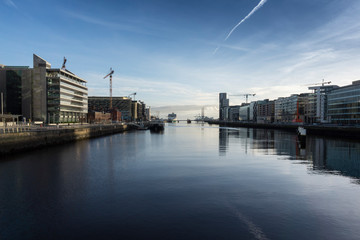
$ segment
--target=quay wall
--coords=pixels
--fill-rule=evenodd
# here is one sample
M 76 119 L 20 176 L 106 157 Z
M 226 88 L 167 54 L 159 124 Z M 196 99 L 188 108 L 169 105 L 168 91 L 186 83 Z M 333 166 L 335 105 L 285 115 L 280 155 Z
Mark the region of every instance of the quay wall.
M 234 127 L 256 128 L 275 129 L 294 131 L 300 126 L 304 127 L 307 131 L 307 135 L 314 135 L 334 137 L 343 137 L 355 139 L 360 140 L 360 127 L 352 126 L 328 125 L 311 125 L 285 124 L 280 124 L 272 123 L 266 124 L 254 123 L 232 122 L 222 121 L 218 121 L 208 121 L 209 124 L 217 124 L 221 126 Z
M 216 124 L 221 126 L 232 127 L 236 127 L 255 128 L 276 129 L 290 130 L 292 131 L 297 129 L 300 125 L 294 124 L 270 124 L 242 122 L 238 122 L 218 121 L 214 120 L 212 121 L 206 121 L 210 124 Z
M 127 130 L 131 129 L 131 127 L 127 125 L 103 125 L 89 126 L 78 128 L 62 128 L 46 129 L 42 130 L 17 133 L 0 134 L 0 155 L 19 152 L 48 146 L 52 145 L 61 144 L 74 141 L 86 139 L 123 132 Z

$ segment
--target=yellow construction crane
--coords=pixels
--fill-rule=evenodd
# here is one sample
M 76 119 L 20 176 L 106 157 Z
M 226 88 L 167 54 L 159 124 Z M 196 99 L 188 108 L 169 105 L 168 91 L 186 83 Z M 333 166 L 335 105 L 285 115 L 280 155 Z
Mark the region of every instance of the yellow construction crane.
M 110 101 L 109 108 L 111 111 L 112 107 L 112 76 L 114 72 L 114 69 L 113 71 L 111 67 L 110 69 L 110 73 L 105 76 L 104 79 L 108 77 L 109 75 L 110 81 Z
M 231 96 L 245 96 L 246 100 L 246 103 L 248 103 L 248 97 L 250 96 L 254 96 L 257 94 L 237 94 L 235 95 L 228 95 Z

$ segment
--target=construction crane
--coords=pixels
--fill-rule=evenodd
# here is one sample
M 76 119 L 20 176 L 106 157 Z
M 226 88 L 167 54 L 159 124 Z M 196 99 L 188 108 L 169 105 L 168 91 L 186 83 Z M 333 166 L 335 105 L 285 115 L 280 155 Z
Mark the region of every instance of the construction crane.
M 64 56 L 63 64 L 61 69 L 64 70 L 66 69 L 65 65 L 67 60 Z
M 133 93 L 132 93 L 128 96 L 130 99 L 130 96 L 134 96 L 133 97 L 135 101 L 135 95 L 138 93 L 135 92 Z
M 248 97 L 250 96 L 254 96 L 257 94 L 237 94 L 235 95 L 228 95 L 231 96 L 245 96 L 246 100 L 246 103 L 248 103 Z
M 320 85 L 324 86 L 326 84 L 330 84 L 331 82 L 332 81 L 325 82 L 324 78 L 321 83 L 307 84 L 306 86 Z
M 113 71 L 111 67 L 110 69 L 110 73 L 105 76 L 104 79 L 108 77 L 110 78 L 110 101 L 109 108 L 111 111 L 112 107 L 112 76 L 114 72 L 114 69 Z

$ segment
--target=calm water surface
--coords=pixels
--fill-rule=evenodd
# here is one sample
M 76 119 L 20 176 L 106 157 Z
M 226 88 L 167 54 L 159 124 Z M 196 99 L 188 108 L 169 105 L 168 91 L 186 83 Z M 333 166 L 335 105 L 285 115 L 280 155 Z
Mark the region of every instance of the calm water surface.
M 0 162 L 0 239 L 219 239 L 360 239 L 360 143 L 353 141 L 308 137 L 305 148 L 299 148 L 296 135 L 288 132 L 269 130 L 224 128 L 193 123 L 189 124 L 168 124 L 163 135 L 145 131 L 130 132 L 58 146 L 4 158 Z

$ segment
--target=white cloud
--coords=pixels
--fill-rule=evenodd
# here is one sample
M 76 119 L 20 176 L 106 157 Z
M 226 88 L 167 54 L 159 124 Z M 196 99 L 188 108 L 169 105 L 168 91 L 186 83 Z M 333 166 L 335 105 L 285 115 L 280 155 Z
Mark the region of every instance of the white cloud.
M 309 92 L 305 84 L 320 82 L 324 79 L 340 86 L 351 84 L 352 80 L 360 79 L 360 58 L 360 16 L 354 13 L 360 8 L 352 8 L 339 17 L 333 20 L 325 25 L 291 41 L 284 42 L 280 40 L 263 44 L 251 51 L 247 44 L 220 45 L 230 51 L 220 56 L 213 57 L 210 53 L 195 56 L 191 59 L 182 58 L 171 53 L 169 55 L 157 53 L 147 57 L 142 56 L 133 68 L 135 69 L 145 65 L 148 72 L 139 74 L 135 77 L 130 74 L 114 77 L 113 90 L 114 95 L 124 96 L 134 92 L 138 93 L 137 97 L 154 107 L 166 105 L 172 106 L 177 105 L 205 105 L 218 106 L 218 92 L 257 93 L 251 100 L 272 99 L 288 96 L 295 93 Z M 108 81 L 103 81 L 102 75 L 83 77 L 89 81 L 90 94 L 109 95 Z M 232 104 L 238 104 L 246 100 L 243 98 L 231 98 Z M 206 42 L 206 44 L 213 46 L 215 44 Z
M 4 0 L 4 3 L 9 6 L 17 9 L 18 8 L 16 4 L 11 0 Z
M 150 30 L 146 30 L 144 29 L 144 25 L 142 23 L 138 23 L 126 21 L 122 21 L 122 23 L 119 23 L 119 21 L 109 21 L 80 13 L 67 10 L 62 10 L 61 12 L 71 18 L 79 20 L 86 23 L 93 24 L 109 28 L 113 30 L 125 31 L 130 32 L 141 34 L 150 35 L 157 35 L 155 34 L 154 33 L 154 29 Z M 6 1 L 10 1 L 12 0 L 8 0 Z

